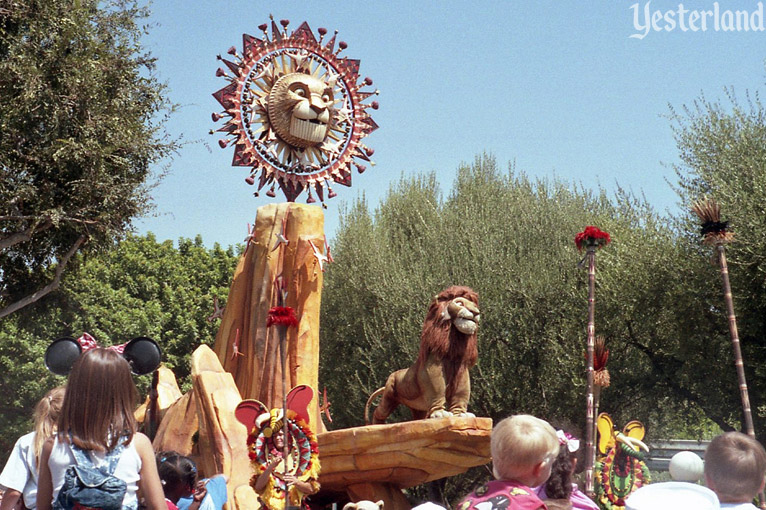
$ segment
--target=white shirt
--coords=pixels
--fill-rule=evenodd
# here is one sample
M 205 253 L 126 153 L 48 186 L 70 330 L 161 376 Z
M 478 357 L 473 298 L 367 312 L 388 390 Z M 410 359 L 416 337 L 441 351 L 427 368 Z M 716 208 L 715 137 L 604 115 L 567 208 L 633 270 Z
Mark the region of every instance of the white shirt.
M 36 509 L 36 499 L 38 480 L 38 475 L 34 451 L 35 432 L 31 432 L 19 438 L 16 442 L 9 458 L 0 476 L 0 486 L 4 489 L 12 489 L 22 493 L 24 505 L 31 510 Z
M 126 494 L 123 500 L 123 507 L 136 508 L 138 503 L 136 494 L 142 463 L 138 453 L 132 441 L 124 450 L 112 475 L 126 482 L 127 486 Z M 75 458 L 68 443 L 60 443 L 57 436 L 48 462 L 50 470 L 53 488 L 53 502 L 57 498 L 64 481 L 65 473 L 68 467 L 75 464 Z M 108 468 L 104 452 L 86 451 L 90 459 L 97 468 L 101 467 Z

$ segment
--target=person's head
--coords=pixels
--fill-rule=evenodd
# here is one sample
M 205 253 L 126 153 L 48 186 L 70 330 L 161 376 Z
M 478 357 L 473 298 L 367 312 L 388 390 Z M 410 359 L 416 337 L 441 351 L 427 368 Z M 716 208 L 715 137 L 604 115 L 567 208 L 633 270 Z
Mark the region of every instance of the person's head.
M 166 452 L 159 452 L 156 456 L 158 472 L 165 495 L 165 497 L 175 503 L 181 498 L 191 496 L 194 492 L 195 486 L 197 479 L 197 469 L 193 460 L 174 451 L 168 451 Z
M 35 408 L 34 413 L 35 434 L 34 447 L 35 458 L 39 460 L 39 456 L 42 450 L 43 445 L 47 438 L 56 433 L 56 427 L 61 411 L 65 393 L 65 386 L 59 386 L 49 391 L 38 403 Z
M 71 433 L 71 440 L 82 449 L 103 451 L 113 449 L 122 437 L 126 437 L 124 444 L 130 442 L 136 431 L 134 412 L 137 394 L 128 363 L 119 353 L 111 349 L 95 348 L 83 353 L 74 364 L 69 375 L 58 427 L 59 438 L 68 442 Z
M 281 452 L 283 448 L 285 443 L 284 437 L 284 430 L 280 429 L 274 433 L 272 437 L 273 444 L 276 449 Z
M 536 486 L 545 482 L 550 474 L 551 465 L 559 450 L 559 443 L 555 431 L 550 424 L 545 421 L 529 415 L 517 415 L 505 419 L 498 423 L 492 431 L 491 440 L 491 451 L 493 462 L 493 471 L 495 478 L 503 480 L 515 480 L 529 486 Z
M 545 492 L 548 498 L 553 499 L 569 499 L 572 491 L 572 482 L 573 474 L 578 463 L 578 456 L 582 451 L 579 440 L 570 434 L 561 430 L 557 430 L 556 432 L 560 446 L 558 454 L 554 460 L 551 467 L 551 473 L 545 485 Z
M 766 473 L 766 452 L 761 444 L 756 440 L 745 434 L 737 432 L 728 432 L 718 436 L 712 440 L 705 453 L 705 462 L 704 471 L 708 486 L 715 492 L 722 503 L 750 502 L 764 486 L 764 477 Z

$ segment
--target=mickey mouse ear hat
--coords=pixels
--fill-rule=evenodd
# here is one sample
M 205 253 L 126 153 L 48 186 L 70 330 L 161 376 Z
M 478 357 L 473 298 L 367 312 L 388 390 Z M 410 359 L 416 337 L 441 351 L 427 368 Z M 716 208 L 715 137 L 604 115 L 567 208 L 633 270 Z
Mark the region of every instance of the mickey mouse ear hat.
M 137 375 L 143 375 L 148 374 L 156 370 L 161 361 L 161 352 L 157 343 L 149 337 L 136 337 L 125 344 L 123 351 L 123 357 L 129 362 L 132 372 Z
M 81 346 L 74 338 L 68 337 L 63 337 L 55 340 L 50 344 L 46 350 L 44 358 L 46 368 L 53 373 L 57 375 L 66 376 L 82 352 Z
M 44 358 L 46 367 L 55 374 L 64 376 L 68 375 L 74 363 L 83 352 L 99 346 L 90 334 L 84 333 L 80 338 L 64 337 L 54 340 L 46 350 Z M 161 350 L 155 341 L 147 337 L 137 337 L 124 344 L 108 347 L 120 353 L 127 360 L 131 367 L 131 371 L 136 375 L 143 375 L 153 372 L 159 365 L 161 361 Z

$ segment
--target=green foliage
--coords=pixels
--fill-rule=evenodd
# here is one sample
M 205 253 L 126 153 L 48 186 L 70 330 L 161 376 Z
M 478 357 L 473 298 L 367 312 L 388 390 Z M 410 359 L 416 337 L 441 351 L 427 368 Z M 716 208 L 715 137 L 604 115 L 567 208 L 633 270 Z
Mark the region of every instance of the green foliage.
M 479 363 L 472 371 L 471 412 L 497 420 L 511 414 L 526 413 L 583 427 L 585 418 L 585 344 L 587 317 L 587 272 L 576 267 L 583 254 L 577 252 L 573 239 L 587 224 L 610 232 L 614 241 L 597 255 L 596 331 L 605 336 L 612 355 L 609 363 L 613 384 L 602 392 L 601 410 L 609 411 L 621 426 L 630 419 L 642 419 L 655 439 L 702 431 L 683 426 L 691 416 L 705 429 L 700 401 L 711 381 L 724 385 L 725 373 L 707 360 L 722 358 L 722 350 L 710 333 L 718 313 L 709 309 L 704 278 L 716 275 L 645 202 L 621 191 L 613 199 L 554 180 L 532 180 L 511 168 L 503 174 L 491 157 L 482 156 L 470 166 L 462 166 L 450 194 L 443 199 L 433 174 L 401 180 L 372 214 L 362 199 L 345 211 L 334 247 L 335 260 L 326 273 L 322 315 L 323 342 L 320 379 L 345 405 L 333 407 L 337 427 L 361 425 L 366 398 L 395 370 L 410 365 L 416 358 L 423 318 L 431 297 L 450 284 L 468 285 L 479 293 L 482 319 L 479 335 Z M 488 478 L 486 470 L 479 469 L 461 480 L 450 481 L 445 490 L 453 502 L 478 477 Z
M 153 75 L 154 59 L 143 50 L 139 41 L 144 29 L 139 24 L 148 11 L 131 0 L 96 1 L 22 0 L 13 2 L 0 16 L 0 133 L 0 254 L 0 309 L 30 294 L 52 280 L 51 263 L 66 261 L 65 255 L 81 236 L 88 240 L 82 249 L 92 251 L 107 247 L 129 229 L 132 218 L 146 211 L 149 204 L 148 185 L 152 166 L 174 151 L 176 143 L 168 139 L 163 129 L 164 119 L 171 109 L 164 95 L 164 87 Z
M 158 243 L 153 235 L 143 236 L 130 235 L 107 252 L 86 258 L 77 270 L 67 273 L 60 291 L 6 319 L 0 329 L 0 366 L 2 370 L 2 387 L 6 393 L 0 411 L 0 456 L 9 452 L 16 437 L 29 430 L 32 407 L 49 388 L 64 382 L 64 378 L 50 375 L 43 365 L 43 355 L 50 341 L 61 336 L 79 336 L 86 330 L 103 346 L 123 343 L 137 336 L 149 336 L 157 341 L 163 352 L 163 362 L 173 370 L 184 391 L 189 390 L 190 354 L 201 344 L 213 345 L 219 320 L 207 321 L 213 310 L 213 297 L 217 297 L 221 305 L 225 304 L 229 286 L 238 258 L 233 249 L 223 250 L 217 244 L 211 249 L 205 248 L 199 235 L 195 240 L 180 239 L 176 249 L 171 241 Z M 146 395 L 150 380 L 149 376 L 135 378 L 142 396 Z
M 679 178 L 678 192 L 688 210 L 696 200 L 705 197 L 715 199 L 721 206 L 723 220 L 728 221 L 730 229 L 735 233 L 735 239 L 726 249 L 740 341 L 743 354 L 757 434 L 761 437 L 766 433 L 766 402 L 763 395 L 766 390 L 766 371 L 763 367 L 766 351 L 763 340 L 766 336 L 766 216 L 763 211 L 766 200 L 766 109 L 757 93 L 747 93 L 745 101 L 739 101 L 732 91 L 726 90 L 727 101 L 710 101 L 703 97 L 679 112 L 670 110 L 682 162 L 676 168 Z M 720 400 L 727 400 L 725 425 L 739 429 L 742 415 L 738 390 L 736 386 L 724 303 L 720 287 L 720 277 L 710 274 L 707 284 L 713 293 L 708 303 L 715 312 L 715 321 L 718 326 L 717 337 L 711 340 L 721 346 L 720 355 L 726 362 L 725 375 L 731 380 Z M 700 258 L 711 256 L 710 248 L 698 246 L 698 220 L 688 212 L 676 220 L 689 232 L 688 243 L 695 246 Z
M 144 237 L 130 235 L 127 239 L 105 254 L 88 260 L 77 274 L 67 280 L 64 291 L 67 312 L 60 322 L 62 331 L 78 336 L 83 331 L 88 331 L 100 342 L 106 345 L 122 343 L 136 336 L 150 336 L 162 346 L 164 360 L 182 383 L 190 373 L 190 355 L 202 342 L 212 346 L 219 321 L 206 321 L 213 309 L 213 297 L 218 297 L 220 304 L 225 304 L 232 275 L 236 266 L 237 258 L 230 247 L 226 252 L 216 244 L 212 250 L 205 249 L 199 236 L 194 240 L 180 239 L 176 249 L 170 240 L 160 243 L 150 234 Z

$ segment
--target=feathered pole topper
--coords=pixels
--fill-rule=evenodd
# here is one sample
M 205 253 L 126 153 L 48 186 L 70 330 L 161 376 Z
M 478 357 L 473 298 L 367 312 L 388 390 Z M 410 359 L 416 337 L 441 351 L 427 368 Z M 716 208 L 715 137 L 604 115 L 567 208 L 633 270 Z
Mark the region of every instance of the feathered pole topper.
M 602 388 L 607 388 L 610 384 L 610 374 L 606 367 L 609 355 L 609 351 L 606 347 L 605 337 L 601 336 L 597 336 L 595 340 L 594 349 L 594 372 L 593 376 L 594 390 L 594 416 L 599 416 L 599 411 L 600 395 Z M 594 441 L 596 436 L 595 427 L 594 428 Z M 594 453 L 595 455 L 595 446 Z
M 747 433 L 753 437 L 755 437 L 748 392 L 733 303 L 732 291 L 729 279 L 728 267 L 725 252 L 725 245 L 731 242 L 734 236 L 728 229 L 728 222 L 720 221 L 720 206 L 713 199 L 703 199 L 698 201 L 693 205 L 692 210 L 702 222 L 701 232 L 704 244 L 713 246 L 716 251 L 717 258 L 720 269 L 725 302 L 727 307 L 729 328 L 735 360 L 735 365 L 739 382 L 743 411 Z
M 600 248 L 605 246 L 611 242 L 611 238 L 609 234 L 594 226 L 589 226 L 575 236 L 575 243 L 579 251 L 586 248 L 586 254 L 581 264 L 587 260 L 588 272 L 588 284 L 589 288 L 588 301 L 587 348 L 586 354 L 587 368 L 586 428 L 586 454 L 585 461 L 586 483 L 586 494 L 591 498 L 595 496 L 594 485 L 594 471 L 595 457 L 594 438 L 595 416 L 594 377 L 595 327 L 595 289 L 596 251 Z
M 720 269 L 725 302 L 727 308 L 728 322 L 739 386 L 746 431 L 748 435 L 755 438 L 754 427 L 743 361 L 737 327 L 732 294 L 725 251 L 725 245 L 733 241 L 734 235 L 728 228 L 728 222 L 721 221 L 720 206 L 715 200 L 703 198 L 693 204 L 692 210 L 702 223 L 700 232 L 703 238 L 703 244 L 714 247 Z M 760 507 L 766 510 L 766 499 L 762 490 L 759 496 Z

